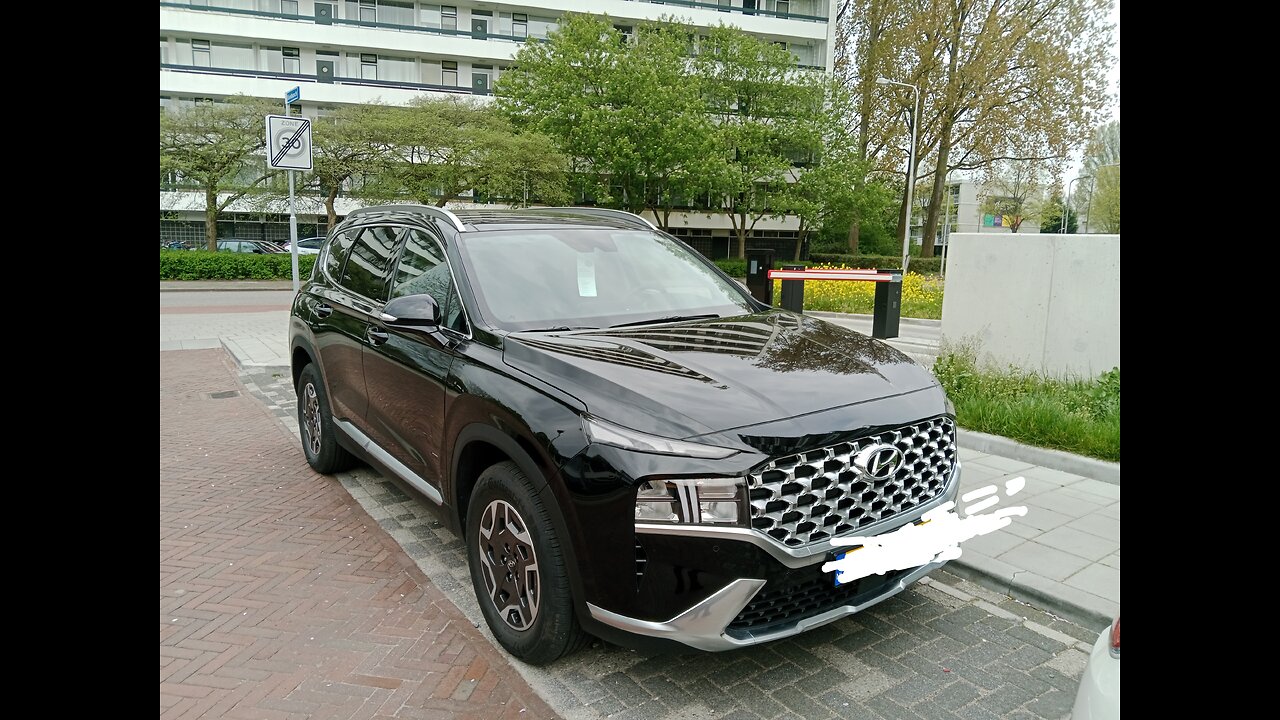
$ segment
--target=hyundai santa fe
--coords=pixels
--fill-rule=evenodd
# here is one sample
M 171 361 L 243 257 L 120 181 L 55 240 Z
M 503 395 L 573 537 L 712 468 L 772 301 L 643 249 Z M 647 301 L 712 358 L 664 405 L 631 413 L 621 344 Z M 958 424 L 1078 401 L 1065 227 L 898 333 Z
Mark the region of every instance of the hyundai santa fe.
M 955 498 L 960 472 L 953 409 L 932 374 L 889 345 L 841 327 L 762 304 L 699 253 L 635 215 L 590 207 L 452 212 L 428 206 L 396 205 L 359 209 L 333 228 L 291 310 L 290 340 L 303 450 L 311 467 L 324 474 L 348 469 L 357 457 L 417 492 L 463 540 L 478 604 L 499 644 L 530 664 L 548 663 L 583 645 L 591 634 L 623 645 L 728 650 L 789 636 L 839 619 L 889 597 L 943 563 L 939 562 L 853 579 L 822 568 L 852 549 L 840 538 L 875 536 L 922 522 L 921 515 Z

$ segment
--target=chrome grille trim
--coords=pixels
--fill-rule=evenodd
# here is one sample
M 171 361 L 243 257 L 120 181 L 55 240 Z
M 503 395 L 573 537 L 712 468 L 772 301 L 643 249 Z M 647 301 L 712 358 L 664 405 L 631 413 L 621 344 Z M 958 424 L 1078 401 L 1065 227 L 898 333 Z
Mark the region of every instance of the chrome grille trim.
M 954 420 L 941 416 L 812 451 L 778 457 L 747 476 L 753 530 L 788 548 L 799 548 L 855 532 L 916 508 L 943 494 L 957 461 Z M 904 455 L 902 466 L 890 477 L 879 481 L 864 475 L 854 466 L 854 457 L 863 449 L 879 443 L 894 444 Z

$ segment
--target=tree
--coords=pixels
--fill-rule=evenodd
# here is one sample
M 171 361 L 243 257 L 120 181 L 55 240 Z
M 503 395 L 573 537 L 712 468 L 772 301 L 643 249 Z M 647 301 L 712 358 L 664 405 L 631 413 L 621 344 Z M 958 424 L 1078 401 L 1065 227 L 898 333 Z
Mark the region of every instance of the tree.
M 474 192 L 493 198 L 506 199 L 517 205 L 526 204 L 533 197 L 552 205 L 566 202 L 569 198 L 565 175 L 566 161 L 549 138 L 535 132 L 517 133 L 503 117 L 491 108 L 468 100 L 420 98 L 407 107 L 398 108 L 387 116 L 385 135 L 392 149 L 393 158 L 388 166 L 388 175 L 397 190 L 424 203 L 440 206 Z
M 1042 218 L 1040 229 L 1041 233 L 1063 233 L 1063 213 L 1065 203 L 1061 188 L 1055 186 L 1049 199 L 1046 203 L 1041 214 Z M 1077 213 L 1070 208 L 1067 212 L 1067 220 L 1065 232 L 1071 234 L 1075 233 L 1077 229 Z
M 1005 216 L 1007 226 L 1016 234 L 1026 219 L 1039 219 L 1044 205 L 1043 191 L 1050 172 L 1043 163 L 1032 161 L 1006 161 L 988 168 L 980 201 L 982 213 Z
M 737 241 L 737 257 L 745 257 L 745 240 L 761 219 L 785 214 L 791 192 L 788 185 L 796 179 L 792 161 L 820 157 L 823 150 L 822 126 L 830 120 L 827 109 L 828 94 L 820 76 L 796 70 L 794 57 L 784 48 L 725 25 L 711 28 L 693 64 L 704 83 L 704 94 L 711 117 L 716 167 L 711 171 L 711 189 L 727 212 Z
M 1097 128 L 1093 139 L 1087 148 L 1082 173 L 1093 176 L 1084 204 L 1086 212 L 1086 228 L 1090 226 L 1107 233 L 1120 233 L 1120 122 L 1116 120 L 1104 124 Z
M 518 128 L 537 131 L 552 138 L 569 159 L 576 191 L 600 204 L 637 213 L 650 209 L 664 228 L 678 199 L 706 191 L 708 164 L 713 151 L 710 119 L 704 110 L 699 77 L 689 72 L 687 57 L 692 28 L 672 21 L 639 24 L 630 41 L 604 16 L 567 13 L 545 43 L 528 43 L 517 53 L 515 65 L 495 85 L 498 109 Z
M 885 0 L 851 0 L 848 17 L 867 19 L 855 22 L 854 38 L 868 46 L 851 62 L 849 82 L 867 89 L 878 75 L 919 87 L 921 103 L 917 147 L 921 181 L 945 177 L 953 169 L 978 169 L 1003 160 L 1041 160 L 1065 157 L 1071 148 L 1083 142 L 1105 102 L 1111 26 L 1106 22 L 1111 0 L 955 0 L 945 3 L 923 0 L 889 3 Z M 922 256 L 932 256 L 946 183 L 934 182 L 923 229 Z M 871 139 L 882 136 L 874 131 L 876 119 L 864 115 L 883 111 L 873 100 L 859 107 Z M 882 153 L 877 166 L 889 172 L 901 166 L 899 153 Z M 899 108 L 910 103 L 910 91 L 897 89 L 882 94 L 897 98 Z M 897 122 L 899 138 L 910 131 Z
M 204 194 L 207 249 L 213 251 L 217 249 L 217 218 L 228 206 L 261 186 L 280 172 L 268 168 L 264 151 L 266 146 L 265 116 L 279 108 L 273 103 L 238 96 L 220 103 L 203 103 L 160 112 L 160 170 L 178 175 L 182 180 L 193 184 Z
M 334 203 L 339 193 L 354 181 L 372 178 L 385 168 L 391 156 L 388 133 L 390 114 L 397 111 L 389 107 L 376 104 L 342 106 L 332 114 L 313 122 L 313 170 L 309 179 L 322 196 L 330 228 L 338 221 Z

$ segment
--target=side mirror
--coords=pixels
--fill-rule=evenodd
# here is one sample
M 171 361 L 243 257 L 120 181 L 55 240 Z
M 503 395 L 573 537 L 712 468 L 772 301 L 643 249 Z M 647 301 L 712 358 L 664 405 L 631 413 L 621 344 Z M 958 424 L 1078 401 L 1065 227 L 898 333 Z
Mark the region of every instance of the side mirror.
M 440 312 L 438 304 L 430 294 L 417 294 L 398 297 L 388 302 L 384 308 L 380 316 L 383 321 L 389 324 L 398 326 L 431 329 L 438 327 L 440 319 Z

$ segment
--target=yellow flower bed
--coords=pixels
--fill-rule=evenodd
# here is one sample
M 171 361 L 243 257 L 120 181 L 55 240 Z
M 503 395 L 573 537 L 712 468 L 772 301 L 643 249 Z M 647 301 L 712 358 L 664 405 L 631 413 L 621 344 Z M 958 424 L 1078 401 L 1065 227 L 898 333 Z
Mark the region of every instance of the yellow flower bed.
M 809 310 L 869 314 L 873 312 L 876 283 L 863 281 L 805 280 L 804 309 Z M 903 281 L 902 296 L 902 317 L 941 319 L 943 292 L 943 281 L 937 277 L 908 272 Z M 781 280 L 774 280 L 774 300 L 781 297 Z M 813 269 L 848 268 L 844 265 L 813 265 Z

